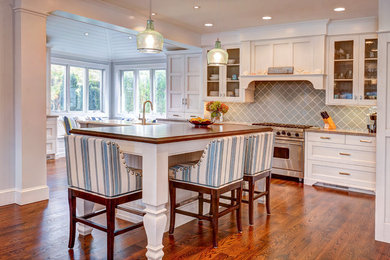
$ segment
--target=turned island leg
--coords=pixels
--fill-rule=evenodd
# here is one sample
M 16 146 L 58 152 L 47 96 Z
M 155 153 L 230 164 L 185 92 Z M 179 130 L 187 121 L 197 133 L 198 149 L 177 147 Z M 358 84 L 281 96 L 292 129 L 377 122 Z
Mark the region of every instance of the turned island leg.
M 148 259 L 162 259 L 164 254 L 162 241 L 167 222 L 166 210 L 166 206 L 168 202 L 168 153 L 158 145 L 150 144 L 145 144 L 143 147 L 143 163 L 143 201 L 146 207 L 143 220 L 148 242 L 146 255 Z

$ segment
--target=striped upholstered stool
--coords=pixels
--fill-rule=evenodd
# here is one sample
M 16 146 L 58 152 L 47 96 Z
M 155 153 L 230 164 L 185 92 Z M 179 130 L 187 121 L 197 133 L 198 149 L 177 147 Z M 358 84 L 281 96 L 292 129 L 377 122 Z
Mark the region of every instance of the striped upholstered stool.
M 245 146 L 245 136 L 233 136 L 214 140 L 208 144 L 199 162 L 192 164 L 182 164 L 170 168 L 170 178 L 169 182 L 170 200 L 170 227 L 169 232 L 171 235 L 174 231 L 176 213 L 198 218 L 198 219 L 211 221 L 213 230 L 213 246 L 217 248 L 218 222 L 218 218 L 236 210 L 237 226 L 239 232 L 242 232 L 241 219 L 241 198 L 242 192 Z M 196 198 L 199 203 L 199 210 L 198 214 L 177 209 L 187 203 L 176 203 L 176 188 L 198 192 L 199 196 Z M 229 204 L 219 202 L 221 194 L 225 193 L 230 191 L 233 193 L 237 190 L 237 200 Z M 203 216 L 203 202 L 210 203 L 211 209 L 209 214 Z M 211 194 L 210 200 L 203 197 L 203 194 Z M 220 206 L 227 208 L 220 212 L 219 211 Z
M 143 198 L 142 197 L 142 171 L 128 167 L 126 164 L 124 156 L 120 151 L 118 144 L 103 139 L 74 135 L 70 135 L 65 138 L 66 157 L 68 181 L 69 186 L 68 190 L 70 215 L 70 226 L 69 249 L 74 247 L 75 239 L 76 223 L 79 222 L 107 233 L 107 259 L 113 259 L 114 251 L 114 237 L 126 232 L 142 226 L 142 222 L 130 226 L 119 230 L 115 230 L 115 210 L 118 205 Z M 106 206 L 105 209 L 83 216 L 76 216 L 76 198 L 80 198 L 86 200 Z M 89 219 L 95 216 L 106 213 L 107 223 L 107 228 L 90 220 Z
M 249 136 L 246 141 L 247 145 L 246 146 L 245 165 L 244 174 L 244 181 L 248 182 L 248 189 L 243 189 L 249 193 L 248 200 L 242 200 L 242 202 L 249 204 L 249 224 L 253 226 L 254 210 L 254 201 L 262 196 L 266 196 L 266 206 L 267 214 L 270 214 L 270 184 L 272 163 L 274 147 L 274 134 L 271 132 L 265 132 L 257 135 Z M 266 186 L 265 191 L 257 191 L 255 188 L 255 183 L 259 180 L 263 179 L 266 178 Z

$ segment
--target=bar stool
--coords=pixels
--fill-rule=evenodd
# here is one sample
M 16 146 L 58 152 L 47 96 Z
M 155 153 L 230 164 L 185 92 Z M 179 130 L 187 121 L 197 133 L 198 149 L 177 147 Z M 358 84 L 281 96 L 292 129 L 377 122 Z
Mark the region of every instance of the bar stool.
M 68 198 L 70 214 L 70 231 L 68 248 L 73 248 L 75 243 L 76 225 L 77 222 L 87 225 L 107 233 L 107 259 L 113 259 L 114 253 L 114 237 L 144 225 L 141 222 L 115 231 L 115 209 L 121 204 L 141 199 L 142 197 L 142 171 L 138 169 L 134 169 L 127 166 L 125 160 L 124 155 L 120 150 L 119 145 L 113 142 L 102 139 L 75 135 L 70 135 L 65 137 L 66 158 L 68 182 Z M 83 216 L 76 216 L 76 198 L 87 200 L 98 204 L 105 205 L 106 208 Z M 106 213 L 107 225 L 106 227 L 88 219 Z
M 218 219 L 232 211 L 236 211 L 236 215 L 238 232 L 242 232 L 241 217 L 241 203 L 244 165 L 245 143 L 245 136 L 233 136 L 214 140 L 207 145 L 200 160 L 196 163 L 190 164 L 182 164 L 171 167 L 170 170 L 169 190 L 170 196 L 170 223 L 169 234 L 173 234 L 175 223 L 175 213 L 197 218 L 201 220 L 206 220 L 211 221 L 213 233 L 213 246 L 217 248 L 218 244 L 217 238 L 218 234 Z M 182 203 L 176 203 L 176 188 L 197 192 L 199 195 L 195 198 Z M 238 199 L 230 204 L 219 202 L 221 194 L 225 193 L 230 191 L 234 193 L 236 190 Z M 199 206 L 198 214 L 182 210 L 177 208 L 196 200 L 198 200 Z M 211 204 L 211 210 L 209 214 L 203 215 L 203 202 Z M 207 199 L 202 196 L 205 194 L 210 194 L 211 198 Z M 220 205 L 226 209 L 219 212 Z
M 242 203 L 249 203 L 249 224 L 253 226 L 254 210 L 254 201 L 266 195 L 266 206 L 267 214 L 270 214 L 270 185 L 272 164 L 274 147 L 274 136 L 273 132 L 260 133 L 260 134 L 247 137 L 246 144 L 247 142 L 246 149 L 245 162 L 244 175 L 243 179 L 248 183 L 248 189 L 242 189 L 249 193 L 248 200 L 242 199 Z M 255 186 L 256 182 L 265 178 L 266 178 L 266 184 L 265 191 L 256 191 Z

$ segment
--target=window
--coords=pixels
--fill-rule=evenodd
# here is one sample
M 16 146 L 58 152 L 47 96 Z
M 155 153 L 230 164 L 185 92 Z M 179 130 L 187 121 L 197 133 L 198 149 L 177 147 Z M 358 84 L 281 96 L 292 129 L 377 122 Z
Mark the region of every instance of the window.
M 120 112 L 122 114 L 131 114 L 134 116 L 138 116 L 142 111 L 144 102 L 150 99 L 153 103 L 154 110 L 153 112 L 161 116 L 164 116 L 166 112 L 166 69 L 135 69 L 133 70 L 125 70 L 121 71 L 121 89 L 120 93 L 121 97 Z M 146 113 L 152 112 L 150 106 L 146 106 Z
M 70 111 L 82 111 L 83 109 L 83 94 L 85 78 L 84 72 L 85 72 L 83 68 L 74 67 L 70 67 Z
M 64 111 L 66 106 L 65 92 L 66 74 L 66 66 L 60 65 L 54 65 L 54 63 L 51 67 L 51 110 L 54 111 Z
M 89 84 L 88 89 L 88 110 L 95 111 L 100 111 L 101 109 L 101 96 L 102 76 L 102 70 L 90 69 L 88 71 L 88 80 Z
M 65 62 L 62 64 L 51 64 L 51 84 L 50 93 L 51 110 L 55 112 L 68 112 L 75 113 L 73 112 L 81 113 L 91 111 L 103 112 L 103 78 L 105 70 L 97 67 L 103 67 L 98 65 L 94 68 L 93 66 L 82 66 L 77 63 Z

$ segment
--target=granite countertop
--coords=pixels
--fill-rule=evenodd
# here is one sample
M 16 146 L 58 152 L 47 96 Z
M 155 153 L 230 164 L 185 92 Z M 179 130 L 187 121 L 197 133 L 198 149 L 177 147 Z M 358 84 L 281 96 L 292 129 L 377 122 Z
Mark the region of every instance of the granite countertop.
M 348 129 L 340 129 L 330 130 L 322 128 L 317 128 L 313 127 L 305 130 L 307 132 L 317 132 L 335 134 L 343 134 L 348 135 L 363 136 L 376 137 L 376 133 L 367 133 L 369 132 L 364 130 Z

